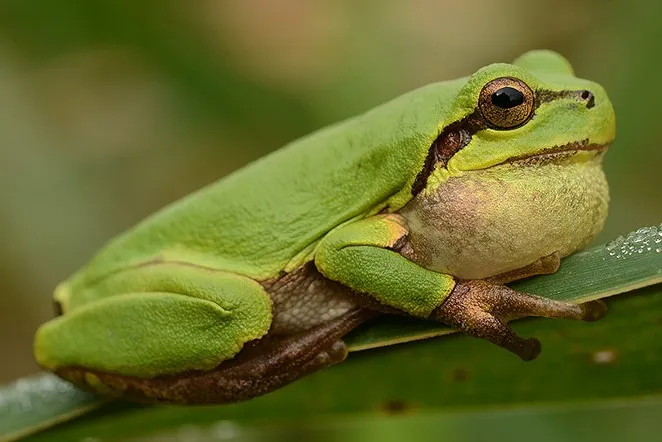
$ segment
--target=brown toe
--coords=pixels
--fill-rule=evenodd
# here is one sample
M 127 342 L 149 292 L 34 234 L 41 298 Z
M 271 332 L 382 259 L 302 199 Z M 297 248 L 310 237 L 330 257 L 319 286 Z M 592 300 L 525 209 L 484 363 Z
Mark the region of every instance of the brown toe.
M 601 300 L 593 300 L 595 301 L 590 301 L 583 304 L 581 306 L 584 312 L 582 320 L 588 322 L 593 322 L 603 318 L 607 311 L 607 305 Z

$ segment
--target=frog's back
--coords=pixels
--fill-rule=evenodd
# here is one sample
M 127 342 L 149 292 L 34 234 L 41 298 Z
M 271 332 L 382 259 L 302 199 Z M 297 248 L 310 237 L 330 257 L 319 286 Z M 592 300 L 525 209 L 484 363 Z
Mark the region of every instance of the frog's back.
M 327 128 L 300 139 L 163 209 L 112 241 L 92 261 L 86 271 L 87 277 L 98 277 L 127 265 L 157 258 L 164 259 L 185 257 L 197 262 L 263 280 L 276 275 L 295 257 L 333 228 L 343 222 L 385 205 L 389 198 L 410 184 L 422 167 L 429 148 L 443 123 L 439 116 L 445 115 L 455 90 L 449 83 L 436 83 L 406 94 L 367 113 Z

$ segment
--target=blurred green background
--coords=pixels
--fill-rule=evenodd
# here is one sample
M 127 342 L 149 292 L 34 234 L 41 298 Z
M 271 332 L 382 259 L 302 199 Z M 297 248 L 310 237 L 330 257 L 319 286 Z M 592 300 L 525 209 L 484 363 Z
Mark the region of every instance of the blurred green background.
M 561 52 L 572 62 L 578 75 L 600 82 L 610 94 L 618 115 L 618 137 L 605 163 L 612 190 L 612 206 L 606 228 L 596 241 L 601 242 L 638 227 L 662 222 L 662 150 L 658 138 L 662 109 L 659 47 L 662 42 L 662 6 L 658 0 L 586 0 L 364 1 L 254 0 L 177 2 L 173 1 L 46 1 L 0 0 L 0 291 L 0 383 L 38 371 L 31 354 L 32 335 L 38 324 L 52 317 L 51 293 L 55 284 L 84 263 L 103 242 L 165 204 L 310 131 L 368 109 L 405 91 L 432 82 L 466 75 L 489 62 L 510 61 L 527 49 L 548 48 Z

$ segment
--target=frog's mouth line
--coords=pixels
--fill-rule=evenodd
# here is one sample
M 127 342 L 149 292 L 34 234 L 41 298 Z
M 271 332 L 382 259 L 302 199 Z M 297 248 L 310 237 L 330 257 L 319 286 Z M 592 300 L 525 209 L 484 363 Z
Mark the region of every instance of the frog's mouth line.
M 513 156 L 496 165 L 512 163 L 525 164 L 540 164 L 557 161 L 568 158 L 582 151 L 596 153 L 591 158 L 606 151 L 610 144 L 602 144 L 588 143 L 588 140 L 568 143 L 564 145 L 551 147 L 530 155 Z

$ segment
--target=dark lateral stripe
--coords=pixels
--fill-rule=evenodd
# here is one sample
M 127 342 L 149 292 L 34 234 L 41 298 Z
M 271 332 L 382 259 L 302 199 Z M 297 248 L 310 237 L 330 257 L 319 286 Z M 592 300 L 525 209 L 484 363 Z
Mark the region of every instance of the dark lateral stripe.
M 588 139 L 584 139 L 576 142 L 572 142 L 561 145 L 552 146 L 532 155 L 522 155 L 510 157 L 502 162 L 495 165 L 495 166 L 507 163 L 511 163 L 524 160 L 564 153 L 575 153 L 579 151 L 597 151 L 597 152 L 605 150 L 609 145 L 590 143 Z
M 587 97 L 584 95 L 590 92 L 586 90 L 563 90 L 559 91 L 543 90 L 537 90 L 535 93 L 535 98 L 534 109 L 537 109 L 541 104 L 558 100 L 563 99 L 571 99 L 579 101 L 584 101 Z M 590 108 L 594 106 L 591 102 L 586 105 Z
M 445 166 L 447 162 L 455 153 L 463 148 L 470 142 L 473 135 L 479 131 L 488 127 L 487 123 L 483 117 L 477 106 L 472 113 L 460 120 L 450 124 L 438 135 L 429 148 L 423 167 L 416 177 L 410 193 L 414 196 L 421 192 L 426 187 L 428 178 L 438 164 L 441 163 Z
M 439 138 L 437 138 L 430 148 L 426 157 L 423 167 L 419 172 L 416 177 L 411 189 L 411 194 L 414 196 L 421 192 L 426 186 L 428 178 L 434 169 L 437 161 L 436 156 L 436 150 L 435 146 Z

